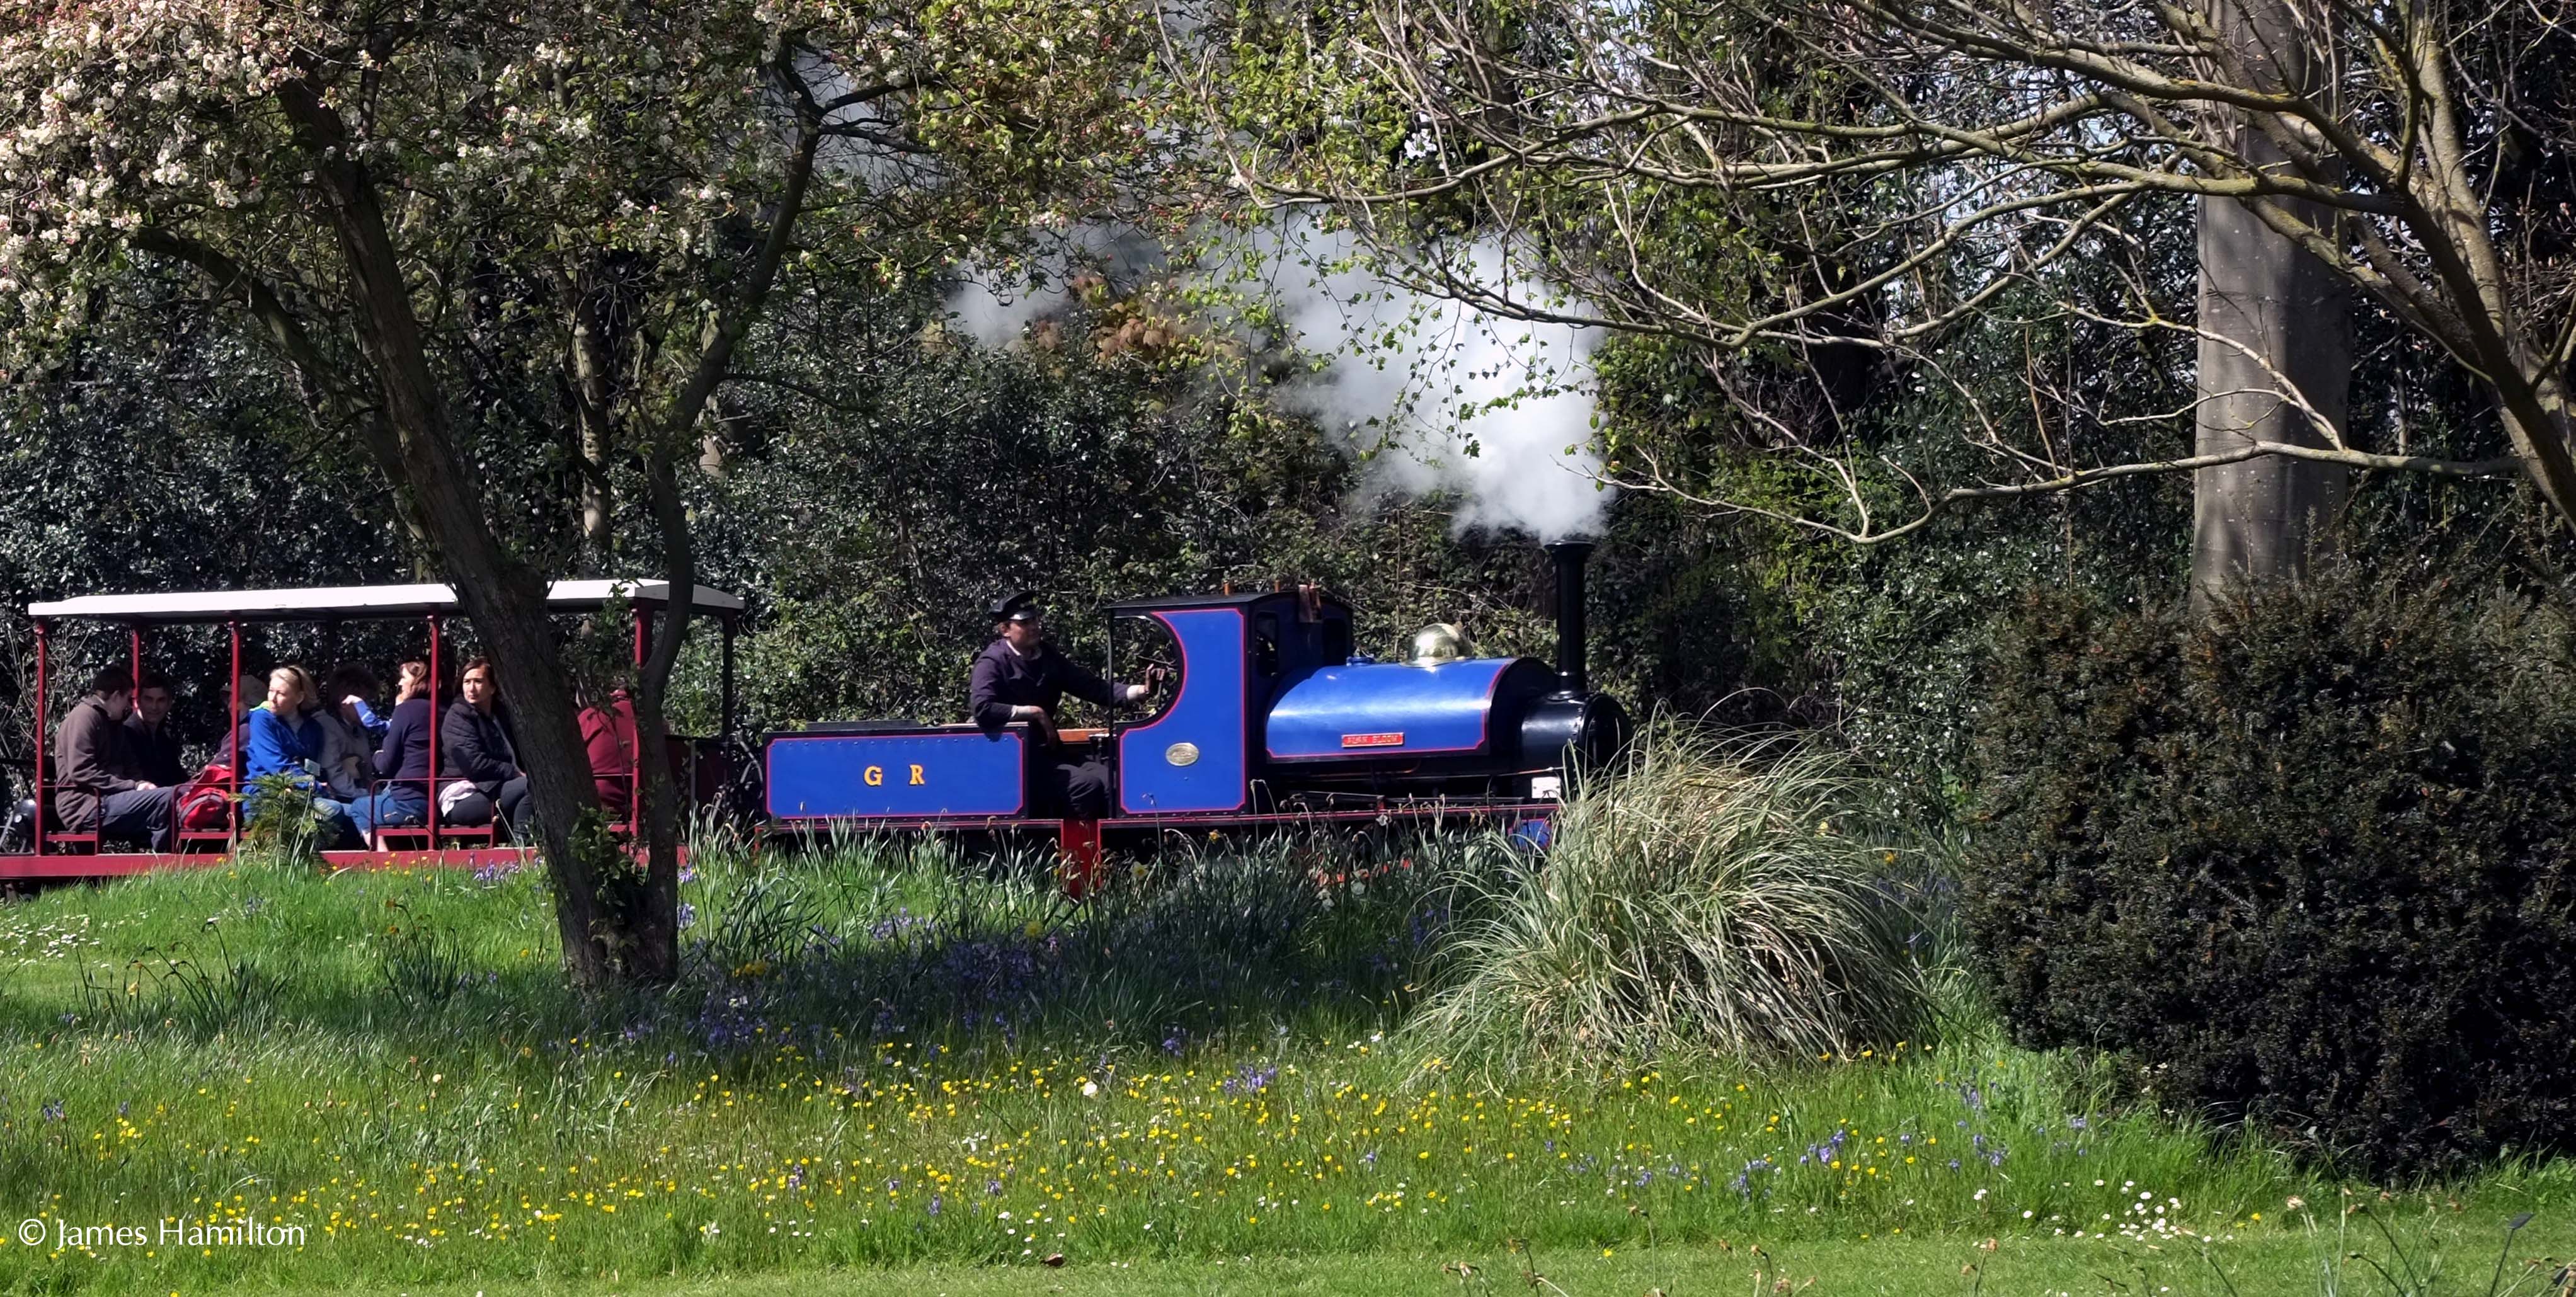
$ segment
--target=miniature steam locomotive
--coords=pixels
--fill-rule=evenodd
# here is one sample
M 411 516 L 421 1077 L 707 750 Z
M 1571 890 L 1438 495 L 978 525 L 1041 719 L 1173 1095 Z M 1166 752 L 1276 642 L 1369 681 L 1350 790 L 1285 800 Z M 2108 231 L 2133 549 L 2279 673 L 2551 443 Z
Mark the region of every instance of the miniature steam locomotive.
M 1349 606 L 1314 589 L 1137 600 L 1110 606 L 1109 616 L 1134 620 L 1169 652 L 1179 682 L 1153 715 L 1097 731 L 1060 731 L 1060 740 L 1104 757 L 1112 773 L 1111 815 L 1097 822 L 1049 818 L 1032 801 L 1032 765 L 1049 756 L 1018 726 L 989 735 L 974 726 L 855 721 L 768 734 L 764 741 L 767 811 L 783 827 L 1057 830 L 1069 859 L 1096 861 L 1102 834 L 1345 819 L 1478 814 L 1543 819 L 1564 792 L 1569 771 L 1600 767 L 1627 742 L 1629 719 L 1616 700 L 1588 689 L 1584 667 L 1586 542 L 1549 545 L 1555 564 L 1559 642 L 1556 668 L 1528 658 L 1428 658 L 1378 663 L 1356 655 Z

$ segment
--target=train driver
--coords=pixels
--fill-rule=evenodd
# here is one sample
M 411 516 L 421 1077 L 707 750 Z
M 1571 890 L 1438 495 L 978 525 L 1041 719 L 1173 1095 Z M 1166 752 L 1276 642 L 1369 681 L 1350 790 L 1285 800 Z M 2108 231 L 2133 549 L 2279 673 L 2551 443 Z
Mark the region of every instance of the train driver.
M 973 721 L 989 735 L 1015 722 L 1026 722 L 1040 750 L 1033 777 L 1041 810 L 1057 810 L 1076 819 L 1098 819 L 1109 810 L 1109 774 L 1102 760 L 1084 760 L 1057 747 L 1053 714 L 1066 692 L 1105 708 L 1150 697 L 1158 683 L 1114 684 L 1068 659 L 1045 641 L 1043 615 L 1035 594 L 1023 591 L 992 604 L 997 639 L 975 659 L 970 679 L 970 704 Z

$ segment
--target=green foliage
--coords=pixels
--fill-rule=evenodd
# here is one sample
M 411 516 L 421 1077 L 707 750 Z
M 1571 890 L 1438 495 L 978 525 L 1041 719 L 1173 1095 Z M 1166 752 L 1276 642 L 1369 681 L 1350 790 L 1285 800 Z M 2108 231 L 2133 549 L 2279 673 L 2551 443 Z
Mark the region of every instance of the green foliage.
M 387 922 L 374 941 L 379 985 L 393 1000 L 412 1012 L 434 1013 L 476 980 L 467 945 L 400 900 L 387 900 Z
M 1422 1049 L 1515 1072 L 1535 1065 L 1577 1069 L 1707 1051 L 1738 1060 L 1775 1061 L 1848 1054 L 1920 1035 L 1929 1020 L 1928 941 L 1887 880 L 1899 853 L 1871 840 L 1854 816 L 1855 791 L 1841 758 L 1820 747 L 1792 740 L 1721 742 L 1666 724 L 1651 728 L 1616 770 L 1594 778 L 1561 813 L 1546 857 L 1497 885 L 1469 875 L 1460 908 L 1475 916 L 1446 952 L 1446 985 L 1409 1026 Z
M 28 603 L 82 594 L 341 584 L 415 579 L 398 542 L 392 495 L 359 456 L 302 426 L 291 386 L 258 362 L 249 342 L 175 276 L 137 273 L 119 310 L 105 312 L 62 363 L 0 384 L 0 751 L 25 762 L 34 723 L 32 649 L 23 613 Z M 230 658 L 222 627 L 150 629 L 144 636 L 145 663 L 180 684 L 173 728 L 202 744 L 218 739 L 225 726 Z M 245 671 L 293 660 L 326 667 L 335 654 L 393 653 L 371 626 L 352 624 L 330 638 L 312 626 L 247 626 Z M 127 660 L 127 627 L 71 620 L 53 626 L 56 718 L 90 669 Z M 416 625 L 398 631 L 416 641 Z
M 249 811 L 241 833 L 245 847 L 274 854 L 292 862 L 311 863 L 320 851 L 321 813 L 310 777 L 286 773 L 273 773 L 250 780 L 242 795 Z
M 2160 1101 L 2239 1120 L 2374 1173 L 2449 1171 L 2510 1150 L 2532 1153 L 2563 1147 L 2576 1124 L 2576 1027 L 2562 1009 L 2576 989 L 2576 896 L 2566 877 L 2576 845 L 2576 669 L 2565 608 L 2425 574 L 2422 563 L 2349 564 L 2308 584 L 2229 604 L 2196 621 L 2177 607 L 2124 608 L 2077 590 L 2032 595 L 1998 654 L 1989 710 L 1977 738 L 1981 813 L 1966 863 L 1967 921 L 1978 963 L 2017 1035 L 2028 1044 L 2101 1046 L 2132 1054 Z

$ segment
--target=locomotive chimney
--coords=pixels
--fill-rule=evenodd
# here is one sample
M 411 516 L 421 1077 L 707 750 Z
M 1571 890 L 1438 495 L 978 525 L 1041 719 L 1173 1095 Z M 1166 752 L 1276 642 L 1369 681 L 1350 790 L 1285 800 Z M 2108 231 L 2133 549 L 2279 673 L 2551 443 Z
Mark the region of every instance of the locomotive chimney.
M 1558 628 L 1557 670 L 1560 687 L 1567 692 L 1579 694 L 1587 691 L 1586 648 L 1586 562 L 1595 545 L 1590 541 L 1569 540 L 1549 543 L 1543 547 L 1554 560 Z

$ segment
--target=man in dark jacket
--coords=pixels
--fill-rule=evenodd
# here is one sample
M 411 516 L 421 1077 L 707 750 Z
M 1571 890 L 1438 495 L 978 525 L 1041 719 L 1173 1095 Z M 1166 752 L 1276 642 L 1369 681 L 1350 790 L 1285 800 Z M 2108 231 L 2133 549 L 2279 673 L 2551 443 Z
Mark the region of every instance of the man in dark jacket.
M 493 670 L 487 659 L 469 661 L 459 683 L 463 698 L 442 717 L 439 737 L 442 778 L 471 785 L 471 792 L 460 792 L 453 782 L 442 788 L 439 808 L 442 822 L 464 825 L 489 823 L 496 807 L 505 833 L 519 819 L 528 791 L 527 777 L 519 769 L 507 727 L 499 712 L 500 702 Z
M 997 639 L 975 659 L 970 678 L 970 713 L 975 723 L 990 735 L 1017 721 L 1027 723 L 1038 752 L 1032 775 L 1041 811 L 1057 811 L 1077 819 L 1100 819 L 1109 809 L 1109 776 L 1103 761 L 1078 759 L 1057 747 L 1053 713 L 1067 692 L 1104 708 L 1149 697 L 1156 686 L 1150 683 L 1114 684 L 1068 659 L 1044 641 L 1043 613 L 1033 593 L 1020 593 L 993 604 Z
M 137 778 L 165 787 L 178 787 L 190 781 L 176 736 L 166 726 L 175 699 L 170 681 L 155 671 L 146 671 L 139 681 L 131 714 L 123 722 L 127 747 Z
M 125 742 L 123 721 L 131 705 L 134 683 L 126 669 L 112 667 L 101 670 L 91 680 L 89 693 L 78 701 L 57 731 L 54 810 L 64 832 L 99 832 L 102 841 L 138 842 L 152 849 L 166 851 L 172 844 L 173 805 L 178 789 L 138 778 Z

